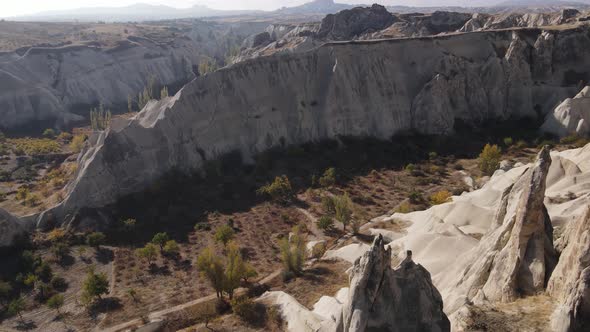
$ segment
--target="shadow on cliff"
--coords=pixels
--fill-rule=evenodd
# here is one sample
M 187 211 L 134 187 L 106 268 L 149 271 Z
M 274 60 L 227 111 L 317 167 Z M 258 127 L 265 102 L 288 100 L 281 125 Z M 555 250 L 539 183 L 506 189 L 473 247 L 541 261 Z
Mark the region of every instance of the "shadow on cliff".
M 109 238 L 115 242 L 142 244 L 150 240 L 154 233 L 164 231 L 177 241 L 184 243 L 196 224 L 204 221 L 209 213 L 229 214 L 247 211 L 265 200 L 256 194 L 256 189 L 269 182 L 276 176 L 287 175 L 296 191 L 301 192 L 312 186 L 312 177 L 321 175 L 327 168 L 336 167 L 339 181 L 342 185 L 360 175 L 365 175 L 375 169 L 401 169 L 409 163 L 415 163 L 428 159 L 431 152 L 436 152 L 438 156 L 451 160 L 455 158 L 476 158 L 486 143 L 501 143 L 504 137 L 511 137 L 515 140 L 524 140 L 536 145 L 544 139 L 537 134 L 537 121 L 526 120 L 489 123 L 474 130 L 460 123 L 456 124 L 456 135 L 441 137 L 413 135 L 397 136 L 387 141 L 365 138 L 342 137 L 337 140 L 313 143 L 270 150 L 258 155 L 253 164 L 244 164 L 239 153 L 231 153 L 217 160 L 205 163 L 204 174 L 187 175 L 180 172 L 170 172 L 145 191 L 124 197 L 115 204 L 104 209 L 114 222 Z M 128 218 L 137 219 L 138 226 L 132 239 L 117 230 L 117 224 Z

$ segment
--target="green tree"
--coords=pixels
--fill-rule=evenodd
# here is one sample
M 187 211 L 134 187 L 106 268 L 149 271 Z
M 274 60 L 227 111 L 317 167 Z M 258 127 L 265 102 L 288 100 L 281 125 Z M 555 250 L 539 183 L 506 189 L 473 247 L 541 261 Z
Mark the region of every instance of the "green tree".
M 273 201 L 284 203 L 288 203 L 293 197 L 294 193 L 289 180 L 286 175 L 282 175 L 275 178 L 273 182 L 262 187 L 257 190 L 257 194 L 262 195 L 266 195 L 270 196 Z
M 64 296 L 60 294 L 55 294 L 47 300 L 47 303 L 46 303 L 48 307 L 57 311 L 58 315 L 60 315 L 60 308 L 63 306 L 64 302 Z
M 285 271 L 291 272 L 297 275 L 301 274 L 306 255 L 305 240 L 303 235 L 299 226 L 295 226 L 292 230 L 292 232 L 289 238 L 283 238 L 280 243 L 281 257 Z
M 19 296 L 19 297 L 10 302 L 8 306 L 8 312 L 10 316 L 18 315 L 21 321 L 23 321 L 22 312 L 25 308 L 25 302 L 23 298 Z
M 227 261 L 225 269 L 224 284 L 224 289 L 228 294 L 230 301 L 233 297 L 234 292 L 239 286 L 241 280 L 245 271 L 245 264 L 242 257 L 240 250 L 237 244 L 233 241 L 228 243 L 226 251 L 227 253 Z
M 205 248 L 197 258 L 197 269 L 199 270 L 202 277 L 207 279 L 215 290 L 218 298 L 223 298 L 224 282 L 224 269 L 223 262 L 220 256 L 216 254 L 212 248 Z
M 343 230 L 346 231 L 346 226 L 351 222 L 352 216 L 352 202 L 349 197 L 347 193 L 343 195 L 335 197 L 335 219 L 343 224 Z
M 167 233 L 166 232 L 162 232 L 154 235 L 151 242 L 154 244 L 159 246 L 160 248 L 160 252 L 163 252 L 164 250 L 164 246 L 169 239 L 169 237 Z
M 88 272 L 85 280 L 84 280 L 82 289 L 83 291 L 83 298 L 90 300 L 102 299 L 102 295 L 108 293 L 109 289 L 109 283 L 106 274 L 102 273 L 96 273 L 93 267 Z
M 93 247 L 97 249 L 99 248 L 101 244 L 103 244 L 106 238 L 106 236 L 101 232 L 92 232 L 86 236 L 86 242 L 88 245 Z
M 247 283 L 249 279 L 254 278 L 255 278 L 259 275 L 258 274 L 253 265 L 247 262 L 245 263 L 244 263 L 242 275 L 242 279 Z
M 151 265 L 157 254 L 157 246 L 152 243 L 148 243 L 142 248 L 136 249 L 135 253 L 138 257 L 146 259 L 148 261 L 148 265 Z
M 328 168 L 324 173 L 322 177 L 320 177 L 319 182 L 321 186 L 325 188 L 333 186 L 336 182 L 336 172 L 335 168 Z
M 498 169 L 500 164 L 500 160 L 502 156 L 501 149 L 496 145 L 485 144 L 486 145 L 479 156 L 479 160 L 478 161 L 480 170 L 486 175 L 491 175 Z
M 101 103 L 98 108 L 94 108 L 90 110 L 91 128 L 96 131 L 106 130 L 110 124 L 111 119 L 112 115 L 110 110 L 105 110 L 104 105 Z
M 219 227 L 216 230 L 214 238 L 216 242 L 218 242 L 222 243 L 225 247 L 230 240 L 232 240 L 235 234 L 233 229 L 228 225 L 223 225 Z
M 160 92 L 160 97 L 161 99 L 165 98 L 169 96 L 168 88 L 165 85 Z

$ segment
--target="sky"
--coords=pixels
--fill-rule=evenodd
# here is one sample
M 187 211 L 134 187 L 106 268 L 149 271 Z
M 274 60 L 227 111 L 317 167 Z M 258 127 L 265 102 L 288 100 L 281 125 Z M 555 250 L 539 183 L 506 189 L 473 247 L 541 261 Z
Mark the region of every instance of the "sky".
M 32 14 L 45 11 L 72 9 L 84 7 L 118 7 L 125 6 L 137 3 L 161 4 L 173 7 L 182 8 L 190 7 L 195 4 L 205 5 L 215 9 L 252 9 L 273 10 L 282 7 L 287 7 L 299 5 L 311 1 L 309 0 L 164 0 L 58 0 L 2 0 L 0 7 L 0 17 L 6 17 Z M 360 4 L 370 4 L 376 2 L 386 5 L 394 4 L 415 5 L 423 6 L 432 5 L 467 5 L 471 2 L 467 0 L 335 0 L 339 3 Z

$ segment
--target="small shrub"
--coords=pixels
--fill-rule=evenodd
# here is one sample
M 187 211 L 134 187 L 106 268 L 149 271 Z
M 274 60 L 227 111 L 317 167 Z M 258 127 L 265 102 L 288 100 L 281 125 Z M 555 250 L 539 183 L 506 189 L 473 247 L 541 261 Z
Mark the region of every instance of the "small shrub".
M 102 273 L 96 273 L 92 267 L 88 272 L 85 280 L 84 280 L 82 289 L 83 291 L 82 298 L 83 296 L 83 302 L 89 303 L 97 299 L 101 299 L 102 295 L 108 293 L 109 289 L 109 282 L 106 274 Z
M 78 135 L 74 136 L 70 144 L 70 148 L 74 153 L 78 153 L 81 152 L 82 149 L 87 138 L 87 136 L 82 134 L 83 135 Z
M 217 228 L 216 231 L 214 238 L 216 242 L 221 242 L 225 247 L 229 241 L 232 240 L 235 234 L 233 229 L 229 226 L 228 225 L 224 225 Z
M 66 290 L 68 286 L 67 282 L 66 281 L 63 277 L 55 276 L 51 279 L 50 283 L 51 287 L 52 287 L 56 290 L 62 292 Z
M 423 202 L 424 200 L 421 192 L 414 191 L 410 193 L 409 196 L 410 203 L 414 204 L 418 204 Z
M 60 308 L 63 306 L 64 302 L 64 296 L 60 294 L 55 294 L 47 300 L 47 303 L 46 303 L 48 307 L 57 311 L 59 315 L 60 311 Z
M 329 196 L 323 196 L 321 200 L 321 202 L 322 208 L 324 213 L 330 216 L 332 216 L 336 213 L 335 206 L 335 200 L 333 197 Z
M 54 129 L 48 128 L 49 129 L 45 129 L 42 135 L 46 138 L 52 139 L 56 137 L 56 133 Z
M 61 261 L 62 260 L 70 253 L 70 249 L 68 245 L 66 243 L 62 242 L 56 242 L 51 246 L 50 250 L 51 252 L 54 256 L 57 261 Z
M 486 144 L 486 145 L 479 156 L 479 167 L 482 172 L 486 175 L 492 175 L 498 168 L 500 164 L 500 160 L 502 155 L 501 150 L 497 145 Z
M 405 171 L 411 173 L 412 173 L 416 170 L 416 166 L 413 164 L 412 163 L 408 164 L 405 168 Z
M 395 212 L 404 214 L 412 212 L 412 208 L 410 203 L 407 201 L 403 201 L 395 210 Z
M 430 201 L 432 205 L 437 205 L 442 204 L 448 202 L 452 199 L 452 194 L 448 191 L 444 190 L 435 193 L 430 196 Z
M 28 188 L 23 186 L 24 187 L 19 187 L 15 196 L 17 200 L 22 201 L 26 200 L 27 198 L 30 194 L 30 192 Z
M 99 232 L 95 232 L 88 234 L 86 237 L 86 243 L 90 246 L 97 248 L 105 241 L 106 237 L 103 233 Z
M 436 159 L 438 156 L 438 154 L 437 153 L 433 151 L 434 152 L 429 152 L 429 159 L 432 160 Z
M 45 138 L 41 139 L 27 138 L 20 138 L 16 139 L 12 139 L 8 140 L 13 144 L 13 152 L 18 155 L 26 154 L 32 156 L 55 153 L 60 151 L 60 145 L 56 141 L 49 139 Z
M 311 256 L 314 258 L 318 259 L 322 257 L 326 251 L 326 244 L 324 243 L 323 243 L 315 245 L 312 249 Z
M 29 207 L 33 207 L 37 206 L 40 202 L 41 201 L 38 195 L 36 194 L 29 194 L 25 199 L 23 203 L 24 205 Z
M 150 265 L 151 265 L 157 254 L 157 246 L 152 243 L 147 243 L 143 248 L 139 248 L 135 250 L 135 254 L 139 257 L 147 260 L 149 266 Z
M 513 145 L 513 143 L 514 143 L 512 138 L 511 137 L 507 137 L 503 139 L 504 145 L 507 147 L 509 147 Z
M 170 241 L 167 241 L 163 248 L 164 252 L 170 255 L 176 255 L 180 252 L 180 248 L 177 242 L 173 240 L 168 240 Z
M 282 175 L 275 178 L 273 182 L 262 187 L 257 190 L 257 194 L 262 195 L 266 195 L 270 196 L 273 201 L 284 203 L 290 202 L 294 194 L 289 180 L 286 175 Z
M 73 135 L 71 133 L 65 132 L 61 132 L 57 137 L 56 139 L 59 141 L 64 142 L 69 142 L 73 139 Z
M 206 222 L 199 222 L 195 224 L 194 229 L 196 231 L 207 231 L 211 229 L 211 226 Z
M 320 185 L 325 188 L 335 185 L 336 181 L 336 172 L 335 168 L 328 168 L 320 178 L 319 181 Z
M 330 230 L 333 226 L 334 223 L 332 218 L 328 216 L 321 216 L 323 217 L 319 218 L 318 223 L 317 222 L 318 227 L 324 231 L 326 231 Z
M 259 322 L 260 318 L 257 310 L 256 305 L 251 299 L 245 296 L 239 296 L 230 301 L 231 307 L 233 312 L 239 317 L 246 322 L 252 324 Z
M 523 149 L 528 147 L 528 143 L 526 141 L 522 140 L 519 140 L 517 141 L 515 146 L 519 149 Z

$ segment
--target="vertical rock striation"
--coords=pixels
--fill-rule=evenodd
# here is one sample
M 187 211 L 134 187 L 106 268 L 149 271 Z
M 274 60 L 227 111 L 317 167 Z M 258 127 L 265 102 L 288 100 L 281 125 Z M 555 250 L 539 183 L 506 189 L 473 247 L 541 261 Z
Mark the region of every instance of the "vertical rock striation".
M 511 302 L 522 296 L 533 295 L 544 292 L 545 287 L 557 260 L 557 255 L 553 246 L 553 230 L 550 219 L 544 204 L 546 180 L 551 162 L 549 148 L 545 146 L 539 154 L 534 165 L 527 170 L 514 185 L 505 190 L 490 231 L 481 240 L 479 245 L 463 256 L 457 264 L 462 270 L 448 273 L 456 273 L 455 282 L 446 287 L 447 312 L 454 312 L 466 303 L 480 304 L 489 301 Z
M 338 330 L 346 332 L 379 331 L 442 331 L 450 331 L 450 323 L 443 310 L 442 298 L 432 283 L 429 272 L 420 265 L 413 262 L 409 251 L 407 258 L 395 269 L 391 269 L 391 248 L 385 249 L 383 239 L 380 234 L 374 241 L 372 247 L 361 257 L 355 261 L 350 278 L 349 300 L 344 306 L 341 321 L 338 325 Z
M 547 288 L 548 294 L 555 298 L 558 304 L 551 321 L 551 330 L 557 332 L 563 332 L 586 331 L 590 330 L 590 207 L 586 213 L 576 220 L 570 222 L 564 235 L 567 245 L 561 254 L 560 259 L 549 281 Z

